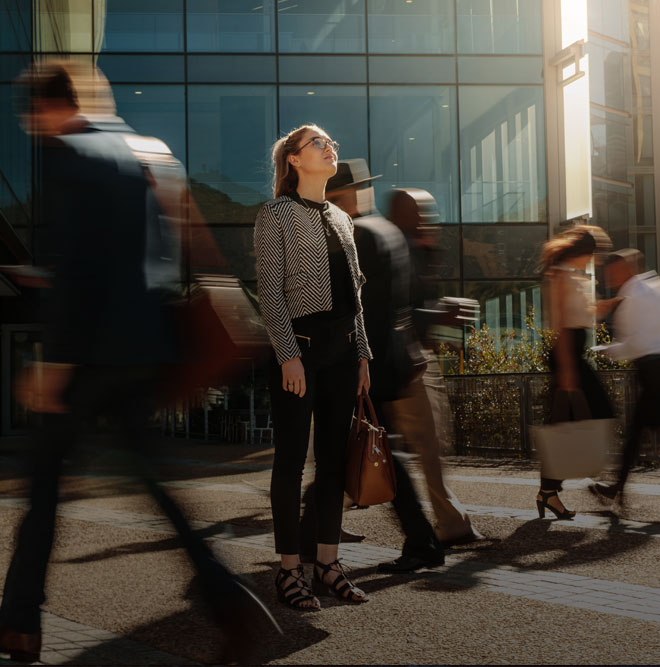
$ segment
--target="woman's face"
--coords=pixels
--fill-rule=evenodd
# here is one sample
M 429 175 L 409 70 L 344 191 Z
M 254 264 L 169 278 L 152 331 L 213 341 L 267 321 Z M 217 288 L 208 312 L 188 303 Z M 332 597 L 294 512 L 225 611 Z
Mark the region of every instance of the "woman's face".
M 298 143 L 297 153 L 289 155 L 289 162 L 298 171 L 299 179 L 308 176 L 322 176 L 329 180 L 337 171 L 338 147 L 324 131 L 319 129 L 308 129 Z

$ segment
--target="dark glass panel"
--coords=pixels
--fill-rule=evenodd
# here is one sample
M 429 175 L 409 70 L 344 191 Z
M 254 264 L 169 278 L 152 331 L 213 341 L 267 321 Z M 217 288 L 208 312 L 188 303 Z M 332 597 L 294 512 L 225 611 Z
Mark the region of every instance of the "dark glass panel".
M 0 82 L 5 83 L 12 83 L 17 77 L 30 63 L 30 54 L 0 54 Z
M 31 191 L 31 143 L 30 139 L 21 128 L 13 109 L 11 85 L 6 84 L 0 84 L 0 168 L 3 177 L 0 177 L 0 206 L 7 216 L 18 222 L 26 223 L 27 207 Z
M 131 85 L 113 85 L 117 108 L 117 113 L 140 134 L 157 137 L 167 144 L 175 156 L 185 164 L 185 117 L 184 86 L 176 85 L 149 85 L 131 84 Z
M 365 31 L 364 0 L 306 0 L 302 2 L 294 0 L 282 0 L 278 5 L 279 51 L 283 53 L 359 53 L 365 52 Z
M 279 56 L 279 78 L 282 83 L 366 83 L 366 58 L 362 56 Z
M 465 279 L 533 278 L 537 276 L 541 246 L 547 239 L 547 226 L 512 226 L 504 225 L 482 226 L 463 226 L 463 267 Z
M 633 226 L 634 216 L 634 191 L 632 186 L 628 187 L 619 186 L 594 179 L 592 184 L 593 190 L 593 223 L 604 228 L 610 236 L 615 249 L 629 247 L 629 229 Z
M 401 2 L 401 0 L 368 0 L 369 47 L 370 53 L 453 53 L 455 49 L 454 24 L 454 0 L 417 0 L 413 2 Z
M 460 89 L 460 114 L 462 209 L 463 222 L 540 222 L 546 220 L 546 167 L 544 121 L 543 88 L 534 86 L 513 87 L 503 86 L 464 86 Z
M 270 187 L 271 173 L 268 155 L 270 147 L 277 137 L 275 87 L 271 86 L 194 85 L 189 87 L 189 171 L 196 200 L 208 222 L 237 223 L 253 223 L 259 204 L 271 197 Z
M 374 56 L 369 58 L 369 75 L 371 83 L 382 83 L 386 84 L 405 83 L 433 84 L 438 83 L 455 83 L 456 77 L 455 57 L 413 56 L 408 57 L 392 56 Z
M 632 124 L 629 116 L 605 112 L 598 109 L 592 108 L 591 117 L 591 139 L 592 171 L 593 175 L 616 180 L 627 181 L 630 166 L 633 161 L 633 145 Z
M 335 140 L 340 143 L 339 159 L 368 158 L 367 131 L 367 103 L 365 86 L 342 86 L 317 85 L 313 86 L 280 86 L 280 130 L 285 133 L 298 126 L 311 122 L 318 124 Z
M 254 53 L 274 51 L 274 0 L 261 0 L 257 2 L 250 0 L 187 0 L 187 11 L 188 51 L 195 52 L 233 52 Z
M 183 23 L 183 0 L 116 0 L 106 0 L 106 8 L 103 47 L 103 51 L 182 51 L 184 46 Z M 95 15 L 95 20 L 103 20 Z
M 459 83 L 518 84 L 528 83 L 543 84 L 543 61 L 541 57 L 503 57 L 485 58 L 481 56 L 463 56 L 458 58 L 458 77 Z
M 188 64 L 188 77 L 190 82 L 209 83 L 249 83 L 253 82 L 260 83 L 275 82 L 277 77 L 276 72 L 276 56 L 258 56 L 244 55 L 240 56 L 190 55 L 187 60 Z
M 31 0 L 4 0 L 0 5 L 0 51 L 30 51 L 31 47 Z
M 141 83 L 152 82 L 181 82 L 185 81 L 184 68 L 184 57 L 176 55 L 144 55 L 137 57 L 130 55 L 117 55 L 101 54 L 98 58 L 98 65 L 110 82 L 137 82 Z
M 507 54 L 542 54 L 541 0 L 467 0 L 457 0 L 458 53 Z
M 380 198 L 393 188 L 415 187 L 424 189 L 431 193 L 437 202 L 440 222 L 450 223 L 458 221 L 458 178 L 456 120 L 456 95 L 454 87 L 428 86 L 372 86 L 370 90 L 372 172 L 376 174 L 383 174 L 383 178 L 375 182 L 377 194 Z

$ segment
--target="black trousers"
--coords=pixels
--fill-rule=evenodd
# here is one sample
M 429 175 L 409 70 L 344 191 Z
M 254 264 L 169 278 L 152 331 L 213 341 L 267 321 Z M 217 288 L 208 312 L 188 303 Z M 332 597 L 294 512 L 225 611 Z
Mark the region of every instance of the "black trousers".
M 139 474 L 157 503 L 176 528 L 198 574 L 204 595 L 220 619 L 231 618 L 231 613 L 223 608 L 235 588 L 234 578 L 215 557 L 200 537 L 193 533 L 181 510 L 160 486 L 149 462 L 153 459 L 153 436 L 147 427 L 152 408 L 152 399 L 158 378 L 153 370 L 130 368 L 78 368 L 64 397 L 69 410 L 67 414 L 43 415 L 43 424 L 35 434 L 30 452 L 31 484 L 30 507 L 19 529 L 15 551 L 6 577 L 0 614 L 0 625 L 24 634 L 40 632 L 40 606 L 45 601 L 44 586 L 53 541 L 59 482 L 63 460 L 69 453 L 82 431 L 85 420 L 103 414 L 116 418 L 121 426 L 124 441 Z
M 609 419 L 615 416 L 607 393 L 592 368 L 588 365 L 583 356 L 585 351 L 586 333 L 585 329 L 571 329 L 573 343 L 572 352 L 573 362 L 578 378 L 579 388 L 583 393 L 593 419 Z M 550 389 L 551 395 L 555 396 L 557 388 L 558 363 L 556 357 L 556 350 L 552 349 L 549 362 L 552 377 Z M 562 481 L 544 477 L 541 470 L 541 489 L 562 491 Z M 575 417 L 570 413 L 555 421 L 572 421 Z
M 644 428 L 656 428 L 660 426 L 660 355 L 653 355 L 638 359 L 635 363 L 638 373 L 638 379 L 641 389 L 627 436 L 622 457 L 622 463 L 618 481 L 622 488 L 625 484 L 630 471 L 638 455 Z
M 282 389 L 282 370 L 273 357 L 270 372 L 270 392 L 275 451 L 271 483 L 271 494 L 276 550 L 278 554 L 300 554 L 300 509 L 302 476 L 308 447 L 312 413 L 314 417 L 314 452 L 316 463 L 315 492 L 316 542 L 326 544 L 338 544 L 340 535 L 345 477 L 347 442 L 356 398 L 358 361 L 354 317 L 338 321 L 327 322 L 320 326 L 295 327 L 305 371 L 306 393 L 303 398 Z

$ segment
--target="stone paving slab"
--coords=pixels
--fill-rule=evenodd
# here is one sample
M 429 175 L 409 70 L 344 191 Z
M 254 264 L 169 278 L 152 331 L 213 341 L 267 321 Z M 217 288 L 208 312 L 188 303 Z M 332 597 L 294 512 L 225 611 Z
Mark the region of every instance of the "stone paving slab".
M 42 615 L 43 635 L 43 643 L 40 662 L 33 664 L 44 665 L 195 665 L 201 664 L 153 648 L 149 646 L 114 633 L 82 624 L 44 611 Z M 0 664 L 15 664 L 7 659 L 0 659 Z
M 549 604 L 560 604 L 657 623 L 660 623 L 660 588 L 596 579 L 567 573 L 525 569 L 506 565 L 502 566 L 449 555 L 444 566 L 425 571 L 424 576 L 453 587 L 467 588 L 480 587 L 485 590 L 515 596 L 544 601 Z M 159 516 L 142 513 L 86 507 L 83 500 L 60 506 L 58 513 L 63 518 L 113 525 L 120 528 L 169 534 L 175 534 L 174 529 Z M 208 540 L 213 544 L 262 549 L 274 553 L 273 534 L 244 526 L 224 524 L 226 530 Z M 361 543 L 340 545 L 340 552 L 344 563 L 355 568 L 374 567 L 380 562 L 394 559 L 400 554 L 399 550 Z M 495 516 L 505 515 L 529 519 L 527 512 L 505 508 L 482 508 L 475 508 L 481 513 L 489 511 Z M 25 507 L 22 499 L 1 498 L 0 507 Z M 219 525 L 208 521 L 192 521 L 193 528 L 200 529 Z M 592 521 L 584 527 L 594 527 Z

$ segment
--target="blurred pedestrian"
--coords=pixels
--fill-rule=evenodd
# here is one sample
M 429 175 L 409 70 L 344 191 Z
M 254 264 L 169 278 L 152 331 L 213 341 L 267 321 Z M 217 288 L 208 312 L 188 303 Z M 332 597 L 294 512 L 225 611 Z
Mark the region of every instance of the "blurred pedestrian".
M 613 411 L 604 388 L 584 357 L 587 330 L 594 328 L 597 314 L 596 304 L 592 295 L 591 279 L 584 273 L 594 259 L 595 254 L 611 247 L 611 242 L 603 230 L 596 226 L 578 225 L 544 243 L 540 261 L 543 270 L 546 311 L 549 315 L 549 327 L 558 334 L 550 355 L 552 409 L 553 421 L 572 421 L 577 419 L 569 398 L 579 391 L 586 401 L 592 419 L 608 419 L 613 417 Z M 547 508 L 559 519 L 571 520 L 577 512 L 565 508 L 557 493 L 562 490 L 562 480 L 547 478 L 541 468 L 541 484 L 536 499 L 539 516 L 544 517 Z M 558 410 L 557 400 L 568 407 L 563 414 Z
M 644 429 L 660 427 L 660 325 L 660 278 L 655 271 L 644 271 L 644 257 L 640 251 L 633 249 L 626 249 L 611 253 L 607 261 L 605 270 L 606 282 L 609 288 L 616 291 L 616 297 L 619 301 L 613 316 L 615 339 L 613 344 L 594 348 L 616 360 L 634 360 L 638 379 L 641 388 L 627 435 L 617 482 L 612 484 L 597 483 L 589 487 L 600 499 L 613 500 L 618 496 L 623 503 L 623 492 L 629 474 L 638 454 Z
M 333 593 L 340 599 L 358 604 L 367 600 L 365 593 L 351 583 L 337 558 L 342 516 L 347 443 L 356 396 L 370 385 L 368 363 L 372 355 L 366 338 L 360 293 L 364 279 L 358 263 L 351 218 L 325 199 L 326 182 L 336 173 L 338 145 L 318 125 L 304 125 L 278 140 L 273 147 L 274 198 L 260 209 L 255 226 L 259 305 L 274 351 L 270 372 L 270 391 L 275 450 L 271 489 L 276 552 L 281 555 L 281 566 L 275 581 L 280 601 L 298 609 L 319 609 L 321 604 L 306 581 L 300 559 L 301 546 L 299 525 L 302 475 L 306 456 L 312 413 L 314 417 L 315 495 L 317 553 L 313 577 L 314 591 Z
M 199 536 L 194 534 L 180 509 L 157 482 L 151 463 L 156 444 L 148 425 L 164 370 L 178 359 L 177 341 L 159 291 L 148 287 L 148 226 L 157 216 L 148 211 L 151 190 L 148 175 L 125 140 L 131 129 L 116 116 L 108 82 L 95 67 L 78 62 L 53 61 L 31 67 L 16 82 L 19 110 L 25 129 L 38 139 L 42 155 L 43 185 L 40 222 L 50 230 L 41 253 L 51 264 L 52 286 L 47 292 L 43 357 L 19 382 L 18 398 L 25 406 L 41 415 L 42 426 L 37 430 L 30 463 L 32 475 L 30 506 L 18 532 L 17 543 L 6 577 L 0 613 L 0 649 L 19 661 L 38 661 L 41 647 L 41 604 L 45 601 L 44 584 L 53 541 L 61 465 L 82 433 L 85 422 L 103 415 L 117 419 L 125 442 L 148 489 L 177 530 L 197 572 L 203 595 L 228 638 L 224 660 L 243 659 L 251 647 L 253 633 L 277 624 L 254 595 L 222 566 Z

